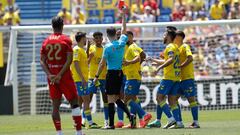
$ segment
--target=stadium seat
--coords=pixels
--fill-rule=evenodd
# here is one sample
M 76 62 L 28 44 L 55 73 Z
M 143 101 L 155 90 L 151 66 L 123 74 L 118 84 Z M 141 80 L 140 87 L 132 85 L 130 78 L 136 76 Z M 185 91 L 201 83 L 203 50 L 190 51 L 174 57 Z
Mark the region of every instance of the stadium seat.
M 157 17 L 157 22 L 170 22 L 171 20 L 170 16 L 168 15 L 162 15 Z
M 87 20 L 87 24 L 100 24 L 100 19 L 97 17 L 89 17 Z
M 113 24 L 115 22 L 113 17 L 111 16 L 106 16 L 108 17 L 103 17 L 102 22 L 104 24 Z
M 160 8 L 160 14 L 163 15 L 170 15 L 172 12 L 173 11 L 169 8 Z
M 88 15 L 91 17 L 100 16 L 100 11 L 98 10 L 89 10 Z
M 105 10 L 103 11 L 104 13 L 104 17 L 109 16 L 110 16 L 114 17 L 115 15 L 115 11 L 113 10 Z

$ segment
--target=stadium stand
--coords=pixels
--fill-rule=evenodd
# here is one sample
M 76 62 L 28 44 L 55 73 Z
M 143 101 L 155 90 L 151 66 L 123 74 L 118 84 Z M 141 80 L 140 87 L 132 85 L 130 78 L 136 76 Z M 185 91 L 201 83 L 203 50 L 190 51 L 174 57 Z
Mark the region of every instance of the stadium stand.
M 55 16 L 58 12 L 62 5 L 62 1 L 60 0 L 50 0 L 52 1 L 46 0 L 37 1 L 27 0 L 16 0 L 16 2 L 19 6 L 20 10 L 21 8 L 20 16 L 23 20 L 22 25 L 29 25 L 50 24 L 49 21 L 43 21 L 49 19 L 53 16 Z M 32 21 L 33 20 L 37 20 L 36 21 Z M 28 20 L 32 20 L 30 21 Z

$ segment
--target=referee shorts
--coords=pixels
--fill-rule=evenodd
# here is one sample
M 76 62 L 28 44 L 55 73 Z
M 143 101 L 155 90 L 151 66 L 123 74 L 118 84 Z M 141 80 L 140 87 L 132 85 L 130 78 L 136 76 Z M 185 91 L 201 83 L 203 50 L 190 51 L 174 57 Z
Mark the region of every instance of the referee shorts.
M 122 70 L 109 70 L 107 71 L 106 80 L 106 94 L 109 95 L 119 95 L 121 90 L 122 82 L 123 78 L 123 74 Z

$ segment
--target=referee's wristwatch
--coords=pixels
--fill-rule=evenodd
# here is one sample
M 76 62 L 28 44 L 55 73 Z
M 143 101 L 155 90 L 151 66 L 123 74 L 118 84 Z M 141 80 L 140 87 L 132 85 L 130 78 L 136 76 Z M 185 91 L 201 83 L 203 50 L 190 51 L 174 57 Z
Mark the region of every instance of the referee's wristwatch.
M 99 75 L 95 75 L 95 78 L 99 78 Z

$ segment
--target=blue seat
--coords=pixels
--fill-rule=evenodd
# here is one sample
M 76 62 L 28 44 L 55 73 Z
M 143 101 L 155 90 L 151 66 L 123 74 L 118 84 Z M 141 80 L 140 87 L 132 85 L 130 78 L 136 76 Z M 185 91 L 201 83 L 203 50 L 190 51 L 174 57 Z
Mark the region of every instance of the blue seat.
M 169 8 L 160 8 L 160 11 L 161 15 L 170 15 L 172 12 L 173 11 Z
M 102 22 L 102 24 L 113 24 L 115 22 L 113 17 L 109 16 L 105 17 L 103 17 Z
M 110 16 L 114 17 L 115 15 L 115 11 L 110 9 L 105 10 L 103 11 L 104 15 L 104 17 L 109 16 Z
M 168 15 L 162 15 L 157 17 L 157 22 L 170 22 L 171 20 L 170 16 Z
M 100 24 L 100 19 L 97 17 L 89 17 L 87 20 L 87 24 Z
M 98 10 L 89 10 L 88 15 L 91 17 L 96 16 L 100 16 L 100 11 Z

